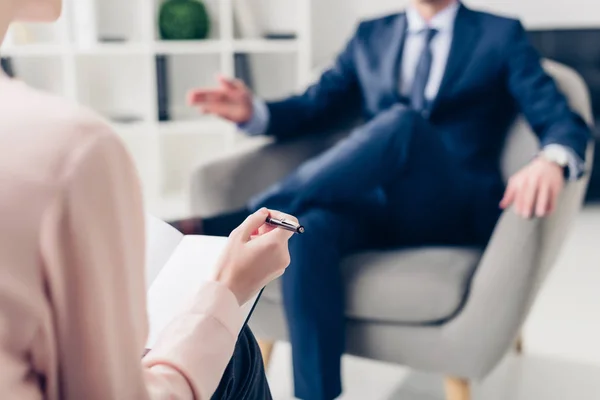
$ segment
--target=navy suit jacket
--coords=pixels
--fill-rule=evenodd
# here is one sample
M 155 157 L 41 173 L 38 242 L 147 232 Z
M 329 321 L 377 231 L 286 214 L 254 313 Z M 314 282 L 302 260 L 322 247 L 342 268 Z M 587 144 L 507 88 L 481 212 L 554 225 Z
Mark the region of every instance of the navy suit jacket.
M 433 103 L 428 117 L 432 125 L 436 127 L 449 151 L 466 171 L 494 180 L 501 185 L 499 160 L 508 128 L 519 112 L 523 113 L 541 141 L 542 146 L 554 143 L 570 147 L 583 161 L 590 131 L 581 117 L 572 111 L 552 79 L 542 69 L 539 56 L 530 43 L 520 21 L 471 10 L 462 4 L 456 17 L 453 39 L 445 73 L 439 92 Z M 402 100 L 399 91 L 400 68 L 407 21 L 404 12 L 378 19 L 362 22 L 333 67 L 322 75 L 319 81 L 304 93 L 281 101 L 268 103 L 270 122 L 267 133 L 282 139 L 329 129 L 353 115 L 361 115 L 368 120 Z

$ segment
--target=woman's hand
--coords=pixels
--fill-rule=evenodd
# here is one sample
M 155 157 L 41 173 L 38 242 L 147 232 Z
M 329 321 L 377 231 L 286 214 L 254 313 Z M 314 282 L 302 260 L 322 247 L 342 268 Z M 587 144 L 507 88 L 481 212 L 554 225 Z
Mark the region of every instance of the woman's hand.
M 221 257 L 217 271 L 216 281 L 226 285 L 234 294 L 241 306 L 248 301 L 263 287 L 283 274 L 290 262 L 290 257 L 288 247 L 288 240 L 293 236 L 292 232 L 270 226 L 266 222 L 266 217 L 283 218 L 297 222 L 296 218 L 278 212 L 261 209 L 247 218 L 240 226 L 231 233 L 226 249 Z

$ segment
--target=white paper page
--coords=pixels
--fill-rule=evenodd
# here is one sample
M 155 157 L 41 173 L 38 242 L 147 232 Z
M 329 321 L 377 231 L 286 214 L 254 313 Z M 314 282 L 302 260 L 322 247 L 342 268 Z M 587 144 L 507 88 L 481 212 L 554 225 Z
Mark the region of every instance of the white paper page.
M 150 326 L 150 331 L 146 348 L 152 348 L 158 337 L 171 321 L 188 307 L 203 283 L 214 277 L 218 259 L 226 244 L 227 238 L 221 237 L 199 236 L 185 236 L 167 263 L 156 278 L 148 291 L 147 302 L 147 307 Z M 247 318 L 256 300 L 256 297 L 244 306 L 244 311 Z
M 183 239 L 184 235 L 165 222 L 148 214 L 146 217 L 146 289 L 148 289 L 172 255 L 177 247 Z

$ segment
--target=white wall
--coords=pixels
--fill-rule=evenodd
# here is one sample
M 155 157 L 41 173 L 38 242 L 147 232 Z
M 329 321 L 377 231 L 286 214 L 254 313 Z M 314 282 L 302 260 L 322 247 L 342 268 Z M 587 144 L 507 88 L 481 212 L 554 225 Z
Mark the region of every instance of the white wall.
M 398 11 L 404 8 L 411 0 L 313 0 L 314 13 L 313 18 L 314 51 L 315 63 L 321 64 L 330 60 L 343 46 L 357 22 L 361 19 Z M 465 4 L 472 7 L 520 17 L 528 28 L 600 27 L 600 0 L 464 0 Z
M 353 32 L 358 22 L 362 19 L 372 18 L 383 15 L 400 11 L 408 4 L 410 0 L 337 0 L 317 1 L 313 0 L 313 50 L 315 65 L 321 65 L 331 60 L 343 47 Z
M 585 27 L 600 27 L 600 3 L 596 0 L 467 0 L 465 4 L 476 7 L 517 16 L 522 19 L 526 26 L 530 28 L 562 28 Z
M 124 2 L 123 0 L 97 0 L 96 4 L 98 31 L 99 37 L 120 37 L 129 40 L 140 40 L 143 31 L 142 20 L 138 14 L 139 6 L 139 2 L 144 1 L 151 1 L 149 0 L 129 0 Z
M 344 46 L 360 20 L 399 11 L 403 9 L 409 0 L 327 0 L 323 1 L 313 0 L 313 54 L 315 65 L 321 65 L 331 60 Z

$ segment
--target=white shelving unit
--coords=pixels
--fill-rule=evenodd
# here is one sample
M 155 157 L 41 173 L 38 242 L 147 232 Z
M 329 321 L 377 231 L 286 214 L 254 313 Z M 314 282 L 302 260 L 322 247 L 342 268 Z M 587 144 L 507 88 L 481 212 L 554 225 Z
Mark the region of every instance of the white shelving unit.
M 201 115 L 185 105 L 185 94 L 190 88 L 214 85 L 216 74 L 235 76 L 235 55 L 247 53 L 256 95 L 268 98 L 286 95 L 303 87 L 309 82 L 311 66 L 311 0 L 247 0 L 261 2 L 257 13 L 270 11 L 269 2 L 294 20 L 287 29 L 297 35 L 294 39 L 276 40 L 239 38 L 236 34 L 234 8 L 234 0 L 203 0 L 210 14 L 212 28 L 209 39 L 194 41 L 162 41 L 158 32 L 158 12 L 163 0 L 66 0 L 63 16 L 56 24 L 14 26 L 0 53 L 2 57 L 10 57 L 16 77 L 38 88 L 59 94 L 90 107 L 109 119 L 132 153 L 143 181 L 149 211 L 166 218 L 185 215 L 187 211 L 187 186 L 192 166 L 204 158 L 228 151 L 244 142 L 234 126 L 218 119 Z M 98 38 L 83 44 L 75 29 L 74 5 L 83 1 L 93 1 Z M 156 56 L 167 56 L 169 61 L 169 92 L 171 121 L 159 121 L 156 61 Z M 126 116 L 131 123 L 116 122 Z M 110 37 L 110 42 L 101 38 Z

